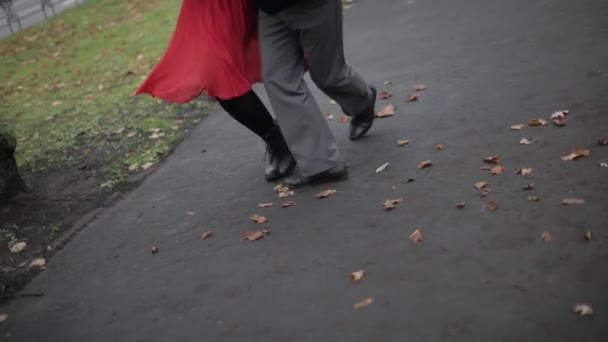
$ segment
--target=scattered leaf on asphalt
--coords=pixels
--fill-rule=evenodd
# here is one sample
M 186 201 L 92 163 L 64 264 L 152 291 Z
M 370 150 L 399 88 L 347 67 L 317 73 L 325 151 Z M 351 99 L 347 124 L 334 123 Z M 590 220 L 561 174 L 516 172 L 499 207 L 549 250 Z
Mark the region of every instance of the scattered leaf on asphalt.
M 5 322 L 8 317 L 8 315 L 4 313 L 3 313 L 1 314 L 0 315 L 0 323 Z
M 400 198 L 392 199 L 386 199 L 383 204 L 384 211 L 385 210 L 391 210 L 395 208 L 396 208 L 397 204 L 403 202 L 405 198 L 401 197 Z
M 144 170 L 147 170 L 151 168 L 153 165 L 154 167 L 154 163 L 150 162 L 148 162 L 144 164 L 140 167 Z
M 262 224 L 267 222 L 268 221 L 266 217 L 256 214 L 254 214 L 250 216 L 250 219 L 255 222 L 259 224 Z
M 488 163 L 499 164 L 501 162 L 501 158 L 497 155 L 492 155 L 494 156 L 489 156 L 484 158 L 484 162 Z
M 561 127 L 565 126 L 566 124 L 566 120 L 564 116 L 560 117 L 552 118 L 552 121 L 556 126 Z
M 270 231 L 266 229 L 261 229 L 263 230 L 251 231 L 245 231 L 241 233 L 241 240 L 255 241 L 262 238 L 267 235 L 270 234 Z
M 328 120 L 332 120 L 334 119 L 334 115 L 330 113 L 326 113 L 326 119 Z
M 498 205 L 497 202 L 493 201 L 489 201 L 486 205 L 487 209 L 492 211 L 496 211 L 498 209 Z
M 353 283 L 359 282 L 365 274 L 365 270 L 361 269 L 361 270 L 354 272 L 353 272 L 350 274 L 351 280 Z
M 608 146 L 608 136 L 606 136 L 598 138 L 597 143 L 599 145 L 604 146 Z
M 493 167 L 486 165 L 483 166 L 479 169 L 483 170 L 488 171 L 492 170 Z
M 586 202 L 582 199 L 574 198 L 565 198 L 567 199 L 563 199 L 561 203 L 563 205 L 578 205 L 583 204 Z
M 397 141 L 398 146 L 400 147 L 405 145 L 409 143 L 409 140 L 407 139 L 401 139 Z
M 602 161 L 604 162 L 600 162 L 599 165 L 599 166 L 604 168 L 608 168 L 608 161 Z
M 533 190 L 535 188 L 535 184 L 534 183 L 530 183 L 528 184 L 527 184 L 522 187 L 524 191 L 525 190 Z
M 379 118 L 383 118 L 391 116 L 393 116 L 395 113 L 396 108 L 395 107 L 393 104 L 389 104 L 380 108 L 380 110 L 376 113 L 376 117 Z
M 413 102 L 418 100 L 419 96 L 418 94 L 407 94 L 405 100 L 405 102 Z
M 540 118 L 534 118 L 529 120 L 529 125 L 532 126 L 542 126 L 547 124 L 547 121 Z
M 283 205 L 280 205 L 284 208 L 290 207 L 296 204 L 295 203 L 294 201 L 287 201 L 281 204 Z
M 350 121 L 350 117 L 344 114 L 340 116 L 338 120 L 339 123 L 345 123 Z
M 515 125 L 510 126 L 510 129 L 513 130 L 520 130 L 526 126 L 522 124 L 517 124 Z
M 527 198 L 528 201 L 534 202 L 538 202 L 540 201 L 540 197 L 536 195 L 529 195 Z
M 46 264 L 46 260 L 43 258 L 37 258 L 30 263 L 29 267 L 44 267 Z
M 580 304 L 576 304 L 574 307 L 574 312 L 580 314 L 580 316 L 590 316 L 594 314 L 593 309 L 591 305 L 586 303 L 582 303 Z
M 552 239 L 552 235 L 546 231 L 544 231 L 541 235 L 541 239 L 544 241 L 551 241 Z
M 575 160 L 589 155 L 590 153 L 589 149 L 582 147 L 575 147 L 569 155 L 561 157 L 561 159 L 567 161 L 571 160 Z
M 369 305 L 373 303 L 373 298 L 371 297 L 369 297 L 353 305 L 354 309 L 358 309 L 369 306 Z
M 457 203 L 456 207 L 459 209 L 463 209 L 466 205 L 467 203 L 468 202 L 465 201 Z
M 415 231 L 410 234 L 409 239 L 415 243 L 419 243 L 423 239 L 421 231 L 418 229 L 415 230 Z
M 286 191 L 282 191 L 278 193 L 278 197 L 281 198 L 286 198 L 290 196 L 292 196 L 296 193 L 293 191 L 290 190 Z
M 201 235 L 201 238 L 204 240 L 209 238 L 213 236 L 213 231 L 209 230 L 208 231 L 204 231 Z
M 474 184 L 474 187 L 478 189 L 478 190 L 482 190 L 488 186 L 489 184 L 488 182 L 484 181 L 479 181 Z
M 522 139 L 521 137 L 520 144 L 523 145 L 529 145 L 534 143 L 538 141 L 539 140 L 535 138 L 531 138 L 523 137 Z
M 491 193 L 492 189 L 488 188 L 485 189 L 481 190 L 479 194 L 480 197 L 485 197 Z
M 187 211 L 187 214 L 191 216 L 195 214 L 195 212 Z
M 264 208 L 272 207 L 273 205 L 273 203 L 269 203 L 271 202 L 267 203 L 262 203 L 258 204 L 259 207 Z
M 392 85 L 393 82 L 389 80 L 387 80 L 383 82 L 385 86 L 386 85 Z
M 151 252 L 152 254 L 156 254 L 159 250 L 160 249 L 156 246 L 154 244 L 151 248 Z
M 377 168 L 375 172 L 378 173 L 380 173 L 384 171 L 388 168 L 389 164 L 388 162 L 387 162 L 383 164 Z
M 412 90 L 418 91 L 422 91 L 426 89 L 426 86 L 422 84 L 417 84 L 412 87 L 414 89 Z
M 393 95 L 391 91 L 382 91 L 379 96 L 380 99 L 388 99 L 392 97 L 392 95 Z
M 329 104 L 334 105 L 338 104 L 337 103 L 335 100 L 331 99 L 330 98 Z
M 441 151 L 444 150 L 445 146 L 446 145 L 440 144 L 438 144 L 435 146 L 437 150 Z
M 17 242 L 10 246 L 10 248 L 9 248 L 12 253 L 18 253 L 20 252 L 26 247 L 27 243 L 22 241 L 21 242 Z
M 320 199 L 326 198 L 336 193 L 336 190 L 334 189 L 328 189 L 323 191 L 322 191 L 316 194 L 316 197 Z
M 279 184 L 274 187 L 273 186 L 273 190 L 277 192 L 279 198 L 285 198 L 294 195 L 294 191 L 292 191 L 288 188 L 290 187 L 284 186 L 283 184 Z
M 591 231 L 586 231 L 584 234 L 584 238 L 589 241 L 590 240 L 592 239 L 592 235 Z
M 518 168 L 516 172 L 517 175 L 523 175 L 523 176 L 531 174 L 533 171 L 533 169 L 531 168 Z
M 419 163 L 418 162 L 417 168 L 420 169 L 425 169 L 430 167 L 431 165 L 432 167 L 432 161 L 428 160 L 427 161 L 423 161 Z
M 500 164 L 497 165 L 490 169 L 490 172 L 495 175 L 500 174 L 504 171 L 505 167 L 504 165 Z

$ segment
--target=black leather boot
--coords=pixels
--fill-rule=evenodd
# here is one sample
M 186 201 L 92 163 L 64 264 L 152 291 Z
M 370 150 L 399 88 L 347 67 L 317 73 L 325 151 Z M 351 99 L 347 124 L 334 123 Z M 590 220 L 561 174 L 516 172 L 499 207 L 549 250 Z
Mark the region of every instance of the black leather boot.
M 267 145 L 267 165 L 265 169 L 265 177 L 267 181 L 273 181 L 286 176 L 292 172 L 296 164 L 296 162 L 288 147 L 286 142 L 282 134 L 279 126 L 275 123 L 273 127 L 265 137 L 264 140 Z

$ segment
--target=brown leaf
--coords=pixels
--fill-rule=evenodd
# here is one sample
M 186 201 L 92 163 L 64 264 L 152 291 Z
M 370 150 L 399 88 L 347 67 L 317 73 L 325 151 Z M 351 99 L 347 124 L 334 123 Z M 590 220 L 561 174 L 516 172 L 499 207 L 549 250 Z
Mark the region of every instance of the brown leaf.
M 492 211 L 496 211 L 498 208 L 498 204 L 494 201 L 489 201 L 486 205 L 487 209 Z
M 534 143 L 538 141 L 538 139 L 534 138 L 529 138 L 523 137 L 522 139 L 521 137 L 520 144 L 523 145 L 529 145 Z
M 538 202 L 540 201 L 540 197 L 536 195 L 529 195 L 527 198 L 528 201 L 534 202 Z
M 417 84 L 412 87 L 414 89 L 412 90 L 418 91 L 422 91 L 426 89 L 427 87 L 425 85 L 421 84 Z
M 386 85 L 392 85 L 393 82 L 389 80 L 387 80 L 383 82 L 385 86 Z
M 405 100 L 405 102 L 413 102 L 418 100 L 419 96 L 418 94 L 407 94 Z
M 526 126 L 522 124 L 517 124 L 515 125 L 510 126 L 510 129 L 513 130 L 520 130 Z
M 417 229 L 411 233 L 409 237 L 409 239 L 415 243 L 419 243 L 423 239 L 421 231 L 418 229 Z
M 535 184 L 534 183 L 531 183 L 524 185 L 522 188 L 527 191 L 528 190 L 533 190 L 535 188 Z
M 8 315 L 4 313 L 3 313 L 1 314 L 0 315 L 0 323 L 5 322 L 8 317 Z
M 269 203 L 271 202 L 267 203 L 259 203 L 258 206 L 262 208 L 266 208 L 274 206 L 273 205 L 273 203 Z
M 589 149 L 582 147 L 575 147 L 569 155 L 561 157 L 561 159 L 566 161 L 575 160 L 589 155 L 590 153 Z
M 386 199 L 383 204 L 383 208 L 388 211 L 393 209 L 396 208 L 397 204 L 403 202 L 405 198 L 401 197 L 400 198 L 392 199 Z
M 12 244 L 9 248 L 10 252 L 14 253 L 18 253 L 22 251 L 27 245 L 27 243 L 23 241 L 22 241 Z
M 140 167 L 144 170 L 147 170 L 151 168 L 153 165 L 154 167 L 154 163 L 150 162 L 148 162 L 144 164 Z
M 294 191 L 292 191 L 288 188 L 290 187 L 284 186 L 283 184 L 279 184 L 274 187 L 273 186 L 273 190 L 277 192 L 279 198 L 285 198 L 294 195 Z
M 490 192 L 493 190 L 489 188 L 485 188 L 487 189 L 483 189 L 479 194 L 480 197 L 485 197 L 490 194 Z
M 353 306 L 354 309 L 358 309 L 366 307 L 373 303 L 373 298 L 371 297 L 369 297 L 353 305 Z
M 501 158 L 497 155 L 492 155 L 494 156 L 489 156 L 484 158 L 484 162 L 488 163 L 499 164 L 501 162 Z
M 589 241 L 592 239 L 592 235 L 591 231 L 586 231 L 584 234 L 584 238 Z
M 393 94 L 392 93 L 391 91 L 384 91 L 380 93 L 379 98 L 382 99 L 387 99 L 391 98 Z
M 468 202 L 465 201 L 457 203 L 456 207 L 459 209 L 463 209 L 467 204 L 467 203 Z
M 504 171 L 505 167 L 504 165 L 500 164 L 499 164 L 489 170 L 491 173 L 496 175 L 500 174 Z
M 334 189 L 328 189 L 323 191 L 322 191 L 316 194 L 316 197 L 320 199 L 326 198 L 336 193 L 336 190 Z
M 553 119 L 552 120 L 552 121 L 556 126 L 561 127 L 565 126 L 566 125 L 566 121 L 565 117 L 558 117 Z
M 387 162 L 383 164 L 377 168 L 375 172 L 378 173 L 380 173 L 386 170 L 390 164 Z
M 346 115 L 341 115 L 338 120 L 339 123 L 345 123 L 350 121 L 350 117 Z
M 261 229 L 263 230 L 251 231 L 245 231 L 241 233 L 241 240 L 255 241 L 262 238 L 267 235 L 270 234 L 270 231 L 266 229 Z
M 354 272 L 353 272 L 350 274 L 351 280 L 353 283 L 359 282 L 365 274 L 365 270 L 361 269 L 361 270 Z
M 552 239 L 552 235 L 546 231 L 544 231 L 541 235 L 541 239 L 544 241 L 551 241 Z
M 395 107 L 393 104 L 389 104 L 380 108 L 380 110 L 376 113 L 376 117 L 379 118 L 383 118 L 391 116 L 393 116 L 395 113 L 396 108 Z
M 423 161 L 419 163 L 418 162 L 417 168 L 420 169 L 424 169 L 428 168 L 432 166 L 432 161 L 428 160 L 427 161 Z
M 597 143 L 599 145 L 604 146 L 608 146 L 608 136 L 606 136 L 598 138 Z
M 446 145 L 441 144 L 437 144 L 436 147 L 436 149 L 440 151 L 444 150 L 445 146 Z
M 266 217 L 256 214 L 254 214 L 250 216 L 250 219 L 255 222 L 259 224 L 262 224 L 267 222 L 268 221 Z
M 37 267 L 41 268 L 45 266 L 46 264 L 46 260 L 43 258 L 37 258 L 30 263 L 29 267 Z
M 52 101 L 52 106 L 57 106 L 62 104 L 62 101 L 54 101 L 53 103 Z
M 136 163 L 129 165 L 128 168 L 129 171 L 135 171 L 139 169 L 139 165 Z
M 400 147 L 405 145 L 409 143 L 409 140 L 407 139 L 401 139 L 397 141 L 398 146 Z
M 213 231 L 209 230 L 202 232 L 201 237 L 204 240 L 209 238 L 213 236 Z
M 533 171 L 533 169 L 531 168 L 518 168 L 516 172 L 517 175 L 523 175 L 523 176 L 531 174 Z
M 532 126 L 543 126 L 547 124 L 547 121 L 540 118 L 534 118 L 529 120 L 529 125 Z
M 563 205 L 578 205 L 583 204 L 586 202 L 582 199 L 574 198 L 565 198 L 567 199 L 563 199 L 561 203 Z
M 296 204 L 295 203 L 294 201 L 287 201 L 281 204 L 283 205 L 280 205 L 284 208 L 290 207 Z
M 580 304 L 576 304 L 574 308 L 574 312 L 580 314 L 580 316 L 591 316 L 594 314 L 593 309 L 591 305 L 586 303 L 582 303 Z
M 474 187 L 478 189 L 478 190 L 482 190 L 488 186 L 489 184 L 488 182 L 484 181 L 479 181 L 474 184 Z
M 156 254 L 159 250 L 157 246 L 153 245 L 151 248 L 151 252 L 152 254 Z

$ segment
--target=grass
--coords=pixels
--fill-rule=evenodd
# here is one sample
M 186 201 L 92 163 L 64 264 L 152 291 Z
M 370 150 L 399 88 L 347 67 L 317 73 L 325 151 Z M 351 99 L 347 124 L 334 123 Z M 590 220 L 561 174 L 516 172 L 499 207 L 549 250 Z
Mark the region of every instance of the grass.
M 131 95 L 159 58 L 166 47 L 174 26 L 181 0 L 91 0 L 59 14 L 52 19 L 0 41 L 0 90 L 2 119 L 12 127 L 17 137 L 17 161 L 23 172 L 32 173 L 59 166 L 75 164 L 88 156 L 94 156 L 107 179 L 103 187 L 112 187 L 147 164 L 152 165 L 169 152 L 181 135 L 185 128 L 199 120 L 202 110 L 191 110 L 192 115 L 183 115 L 186 110 L 203 108 L 206 102 L 196 101 L 184 106 L 171 104 L 146 96 L 135 97 Z

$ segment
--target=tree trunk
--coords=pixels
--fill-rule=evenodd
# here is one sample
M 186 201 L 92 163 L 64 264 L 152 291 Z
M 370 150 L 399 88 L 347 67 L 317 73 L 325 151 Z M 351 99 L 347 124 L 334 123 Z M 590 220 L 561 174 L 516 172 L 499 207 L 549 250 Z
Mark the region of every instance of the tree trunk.
M 18 193 L 26 190 L 26 185 L 19 173 L 14 156 L 16 145 L 16 140 L 12 132 L 8 128 L 7 126 L 0 123 L 0 202 L 12 197 Z

